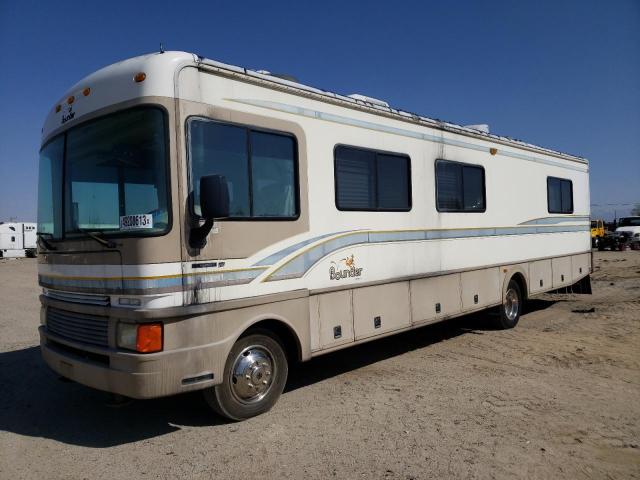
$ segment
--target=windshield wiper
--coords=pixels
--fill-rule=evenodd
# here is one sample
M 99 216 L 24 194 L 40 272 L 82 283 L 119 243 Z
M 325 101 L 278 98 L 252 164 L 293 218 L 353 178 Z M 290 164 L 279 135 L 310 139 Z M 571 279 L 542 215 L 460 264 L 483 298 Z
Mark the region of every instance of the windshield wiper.
M 47 250 L 56 250 L 58 249 L 45 239 L 45 235 L 46 236 L 52 237 L 53 235 L 47 232 L 36 232 L 37 237 L 38 239 L 44 246 Z
M 109 240 L 103 238 L 96 233 L 83 229 L 78 228 L 77 230 L 85 234 L 91 238 L 95 240 L 102 245 L 107 247 L 108 248 L 115 248 L 116 244 L 113 242 Z

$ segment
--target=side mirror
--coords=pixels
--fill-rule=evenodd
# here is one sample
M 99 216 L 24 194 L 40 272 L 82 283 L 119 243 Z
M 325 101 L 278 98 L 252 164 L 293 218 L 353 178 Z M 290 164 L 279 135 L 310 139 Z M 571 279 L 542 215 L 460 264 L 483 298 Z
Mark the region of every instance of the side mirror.
M 191 230 L 190 235 L 190 243 L 193 248 L 202 249 L 206 244 L 207 237 L 213 226 L 214 220 L 229 217 L 230 211 L 230 203 L 228 185 L 226 179 L 223 175 L 209 175 L 201 177 L 200 182 L 200 195 L 201 217 L 205 219 L 204 224 Z
M 229 218 L 229 205 L 230 203 L 228 185 L 226 179 L 223 175 L 209 175 L 201 177 L 200 182 L 200 201 L 202 216 L 205 220 L 212 219 Z

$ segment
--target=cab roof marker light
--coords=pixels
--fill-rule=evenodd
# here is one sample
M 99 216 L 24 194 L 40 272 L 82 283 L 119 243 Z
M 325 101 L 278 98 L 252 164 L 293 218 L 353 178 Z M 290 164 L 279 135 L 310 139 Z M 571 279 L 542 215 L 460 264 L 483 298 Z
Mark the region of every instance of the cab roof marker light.
M 90 95 L 91 91 L 92 90 L 88 87 L 84 89 L 83 92 L 82 92 L 85 97 L 89 95 Z
M 146 78 L 146 73 L 142 72 L 138 72 L 134 77 L 134 81 L 137 83 L 143 82 Z
M 60 112 L 61 108 L 61 106 L 59 103 L 57 106 L 56 104 L 55 111 L 56 113 Z
M 73 104 L 75 100 L 75 98 L 73 95 L 68 97 L 67 102 L 69 105 Z

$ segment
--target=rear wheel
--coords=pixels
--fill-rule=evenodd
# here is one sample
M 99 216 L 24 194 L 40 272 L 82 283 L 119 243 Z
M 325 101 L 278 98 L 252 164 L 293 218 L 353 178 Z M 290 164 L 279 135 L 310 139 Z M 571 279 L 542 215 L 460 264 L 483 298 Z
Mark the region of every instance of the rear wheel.
M 279 339 L 268 331 L 256 331 L 240 338 L 234 345 L 225 363 L 223 383 L 204 390 L 205 400 L 217 413 L 232 420 L 238 421 L 258 415 L 271 409 L 280 396 L 285 386 L 288 373 L 288 367 L 286 355 Z
M 500 308 L 500 314 L 495 321 L 497 327 L 503 329 L 513 328 L 517 325 L 522 311 L 523 303 L 523 296 L 519 285 L 513 278 L 509 283 L 504 298 L 503 303 Z

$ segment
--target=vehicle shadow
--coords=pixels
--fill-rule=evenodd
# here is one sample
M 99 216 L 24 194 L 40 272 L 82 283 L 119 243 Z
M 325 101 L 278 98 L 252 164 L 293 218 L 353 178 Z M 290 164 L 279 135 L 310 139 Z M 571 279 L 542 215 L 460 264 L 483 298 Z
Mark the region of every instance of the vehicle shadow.
M 112 406 L 113 396 L 107 393 L 91 389 L 70 381 L 61 381 L 57 375 L 48 368 L 42 359 L 39 346 L 0 353 L 0 384 L 2 388 L 0 395 L 0 431 L 6 431 L 25 436 L 49 438 L 64 443 L 97 448 L 115 446 L 159 436 L 178 430 L 183 426 L 212 426 L 226 423 L 224 419 L 214 414 L 208 407 L 199 392 L 158 399 L 142 401 L 131 401 L 118 407 Z
M 485 310 L 460 317 L 429 325 L 416 329 L 376 340 L 315 358 L 307 362 L 296 365 L 291 369 L 287 386 L 285 392 L 292 391 L 353 370 L 396 356 L 456 337 L 463 334 L 472 334 L 481 335 L 497 328 L 492 321 L 497 314 L 495 310 Z M 553 305 L 556 301 L 534 299 L 527 301 L 524 314 L 546 309 Z
M 185 427 L 209 427 L 227 424 L 226 420 L 214 414 L 206 404 L 202 396 L 197 392 L 159 399 L 129 402 L 117 407 L 110 405 L 112 398 L 110 394 L 88 388 L 72 382 L 62 381 L 45 366 L 38 346 L 23 349 L 0 353 L 0 430 L 24 436 L 48 438 L 64 443 L 95 448 L 106 448 L 165 435 Z M 371 364 L 465 334 L 483 334 L 492 329 L 490 312 L 480 312 L 374 341 L 337 352 L 327 354 L 292 368 L 285 393 Z M 537 301 L 529 303 L 529 311 L 548 308 L 554 301 Z

